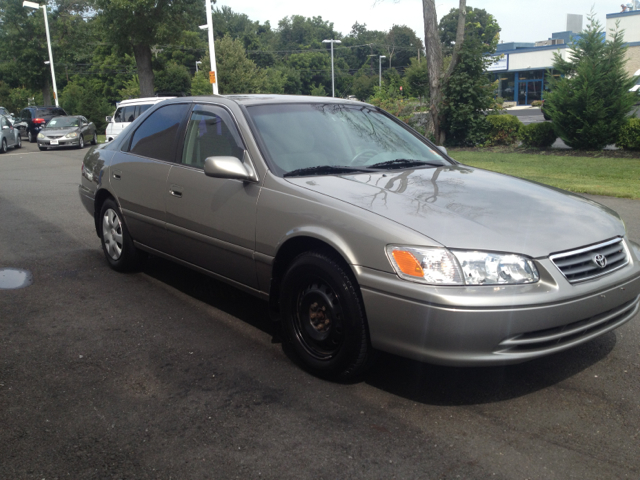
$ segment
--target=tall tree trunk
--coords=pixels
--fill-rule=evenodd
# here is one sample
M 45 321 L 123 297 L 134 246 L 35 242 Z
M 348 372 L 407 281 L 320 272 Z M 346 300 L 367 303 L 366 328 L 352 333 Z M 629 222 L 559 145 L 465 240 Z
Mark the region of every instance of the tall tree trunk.
M 45 80 L 42 88 L 43 100 L 43 104 L 44 106 L 48 106 L 52 105 L 51 96 L 51 91 L 48 78 L 45 78 Z
M 139 80 L 140 92 L 141 97 L 150 97 L 154 95 L 154 76 L 151 63 L 152 55 L 150 46 L 145 44 L 138 44 L 133 46 Z
M 429 118 L 427 124 L 427 134 L 432 133 L 437 144 L 445 144 L 445 132 L 441 129 L 442 117 L 441 107 L 444 95 L 442 91 L 453 71 L 458 61 L 458 54 L 464 40 L 464 32 L 466 20 L 466 0 L 459 0 L 459 11 L 456 40 L 451 62 L 447 71 L 443 74 L 443 65 L 442 46 L 439 36 L 435 0 L 423 0 L 423 7 L 426 57 L 428 66 L 430 93 Z

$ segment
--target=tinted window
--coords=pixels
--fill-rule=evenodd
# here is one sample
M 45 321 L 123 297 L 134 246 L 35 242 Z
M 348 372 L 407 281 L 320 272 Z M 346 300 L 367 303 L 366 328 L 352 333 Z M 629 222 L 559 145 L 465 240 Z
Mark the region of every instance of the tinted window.
M 127 106 L 118 108 L 115 114 L 114 119 L 115 122 L 132 122 L 136 117 L 135 113 L 136 109 L 136 106 Z
M 229 114 L 223 108 L 211 106 L 196 105 L 191 115 L 187 129 L 186 139 L 182 159 L 182 163 L 186 165 L 203 168 L 205 159 L 211 156 L 232 156 L 242 159 L 244 151 L 243 143 Z
M 176 144 L 180 125 L 184 118 L 188 110 L 190 105 L 186 104 L 177 104 L 162 107 L 151 114 L 137 129 L 133 135 L 129 151 L 135 154 L 160 160 L 172 161 L 174 157 Z
M 27 120 L 31 118 L 31 114 L 29 110 L 27 109 L 26 109 L 21 112 L 21 118 L 25 120 Z

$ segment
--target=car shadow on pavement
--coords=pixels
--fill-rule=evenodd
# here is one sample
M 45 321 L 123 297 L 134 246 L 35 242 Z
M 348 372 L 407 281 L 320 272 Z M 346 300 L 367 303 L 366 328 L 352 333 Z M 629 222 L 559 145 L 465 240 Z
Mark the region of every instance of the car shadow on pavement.
M 581 372 L 605 358 L 614 348 L 617 340 L 615 332 L 608 332 L 592 341 L 569 350 L 520 364 L 496 367 L 457 368 L 426 364 L 389 354 L 381 353 L 374 366 L 365 377 L 366 384 L 390 393 L 420 403 L 434 405 L 468 405 L 492 403 L 520 397 L 557 384 Z
M 164 259 L 152 256 L 148 260 L 143 272 L 153 278 L 195 299 L 233 316 L 273 337 L 277 330 L 269 317 L 269 307 L 267 302 L 242 291 L 232 286 L 185 267 Z
M 597 339 L 564 352 L 519 364 L 497 367 L 456 368 L 422 363 L 379 351 L 374 367 L 363 377 L 364 382 L 373 387 L 415 402 L 434 405 L 468 405 L 498 402 L 523 396 L 559 383 L 577 374 L 605 358 L 616 345 L 616 332 L 610 332 Z M 197 300 L 224 312 L 271 336 L 274 343 L 279 343 L 278 327 L 269 319 L 269 307 L 267 302 L 210 277 L 164 259 L 152 256 L 143 270 L 145 274 Z M 291 361 L 304 369 L 288 349 L 284 347 L 284 352 Z

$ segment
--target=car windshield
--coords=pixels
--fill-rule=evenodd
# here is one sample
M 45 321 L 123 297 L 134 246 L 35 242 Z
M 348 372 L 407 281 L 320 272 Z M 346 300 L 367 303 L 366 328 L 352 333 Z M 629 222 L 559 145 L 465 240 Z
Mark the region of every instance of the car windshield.
M 64 128 L 77 127 L 80 125 L 80 121 L 78 118 L 68 117 L 56 117 L 51 119 L 47 125 L 47 128 Z
M 374 108 L 366 105 L 322 104 L 277 104 L 252 106 L 247 109 L 257 129 L 277 174 L 314 174 L 348 173 L 349 167 L 353 170 L 431 167 L 450 164 L 441 154 L 408 130 Z M 334 170 L 316 167 L 342 167 Z

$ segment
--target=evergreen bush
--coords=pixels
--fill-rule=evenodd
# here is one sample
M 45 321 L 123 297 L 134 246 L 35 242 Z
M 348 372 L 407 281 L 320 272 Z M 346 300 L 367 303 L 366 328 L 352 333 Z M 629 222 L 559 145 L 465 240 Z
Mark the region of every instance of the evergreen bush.
M 486 117 L 486 120 L 490 126 L 487 141 L 485 144 L 486 146 L 503 145 L 514 145 L 518 140 L 518 134 L 523 125 L 519 119 L 515 116 L 506 114 L 504 115 L 490 115 Z
M 548 148 L 554 143 L 557 137 L 552 123 L 548 122 L 542 122 L 540 123 L 534 123 L 527 125 L 523 125 L 520 129 L 518 136 L 524 146 L 538 148 Z
M 558 53 L 554 54 L 554 69 L 562 75 L 550 77 L 551 91 L 545 94 L 544 110 L 553 121 L 557 134 L 569 146 L 575 149 L 599 150 L 615 142 L 621 129 L 625 124 L 627 116 L 636 100 L 636 95 L 628 90 L 636 83 L 625 70 L 625 57 L 626 49 L 623 37 L 623 31 L 617 30 L 611 32 L 610 40 L 605 40 L 605 33 L 593 13 L 589 17 L 589 25 L 577 40 L 570 45 L 568 59 L 564 60 Z
M 629 150 L 640 151 L 640 118 L 630 118 L 620 130 L 616 144 L 616 146 L 625 150 Z

